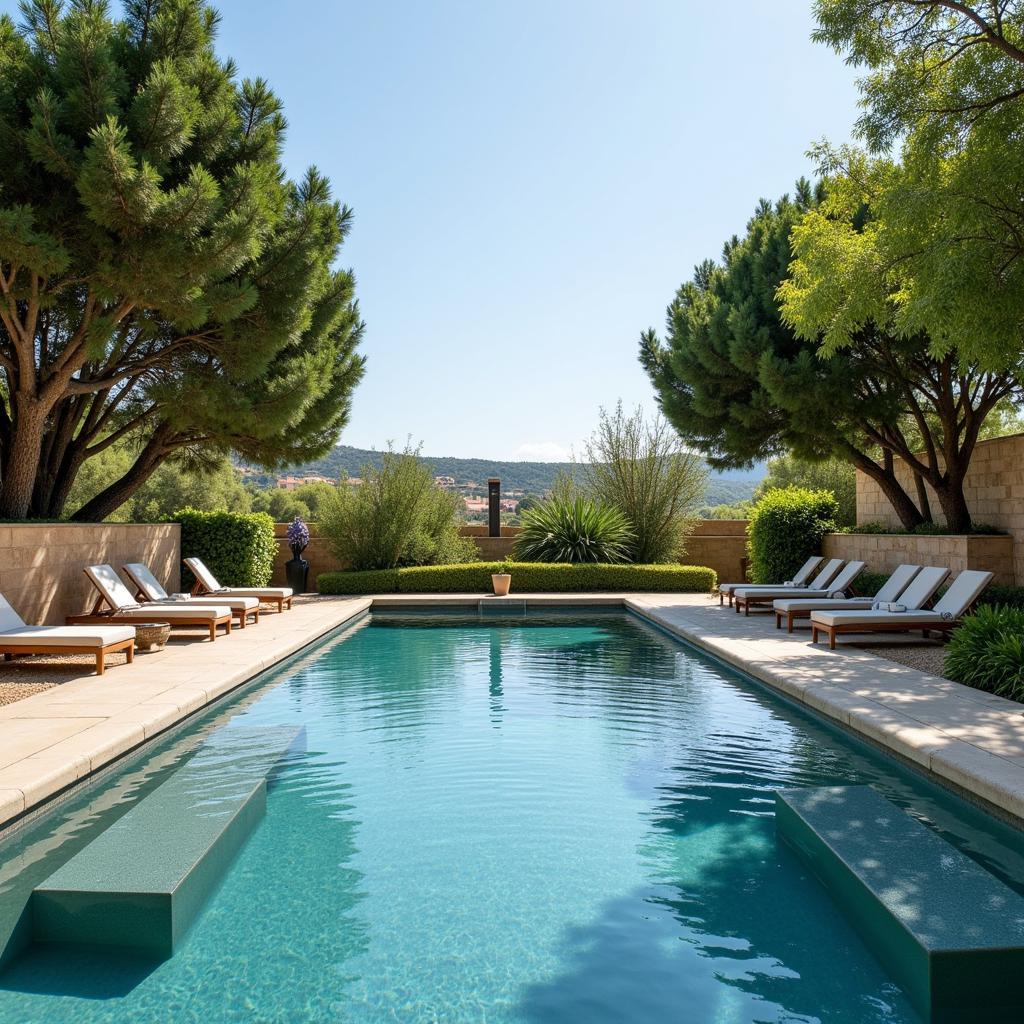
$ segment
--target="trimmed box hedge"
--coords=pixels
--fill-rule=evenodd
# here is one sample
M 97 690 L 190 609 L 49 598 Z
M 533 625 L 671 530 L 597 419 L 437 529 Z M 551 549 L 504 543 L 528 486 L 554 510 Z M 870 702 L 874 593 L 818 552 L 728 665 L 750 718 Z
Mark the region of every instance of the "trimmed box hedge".
M 710 593 L 717 584 L 717 575 L 711 568 L 683 565 L 571 564 L 477 562 L 453 565 L 427 566 L 356 572 L 333 572 L 320 574 L 317 579 L 318 591 L 323 594 L 366 595 L 400 593 L 471 593 L 492 591 L 491 575 L 511 566 L 513 593 L 561 593 L 607 591 Z
M 265 587 L 271 579 L 277 547 L 272 517 L 265 513 L 240 513 L 183 509 L 170 518 L 181 524 L 181 557 L 199 557 L 223 586 L 248 587 Z M 192 572 L 182 566 L 182 587 L 189 590 L 195 581 Z

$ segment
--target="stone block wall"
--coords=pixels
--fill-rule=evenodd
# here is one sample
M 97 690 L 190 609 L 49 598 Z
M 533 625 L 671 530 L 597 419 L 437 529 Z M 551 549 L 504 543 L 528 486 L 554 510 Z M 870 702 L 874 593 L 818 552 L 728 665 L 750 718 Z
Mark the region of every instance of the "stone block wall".
M 175 524 L 35 524 L 0 524 L 0 591 L 26 622 L 33 624 L 63 624 L 66 616 L 89 611 L 95 599 L 95 593 L 83 571 L 85 565 L 107 563 L 119 571 L 126 562 L 145 562 L 170 593 L 180 589 L 180 526 Z
M 1012 553 L 994 569 L 1001 579 L 1024 585 L 1024 433 L 980 442 L 977 446 L 965 482 L 965 495 L 975 521 L 1005 530 L 1012 539 Z M 877 522 L 894 527 L 901 525 L 890 504 L 875 482 L 858 471 L 857 476 L 857 523 Z M 897 463 L 901 481 L 911 494 L 915 494 L 912 476 L 902 463 Z M 933 515 L 941 521 L 941 514 L 937 499 L 932 492 L 930 496 Z M 976 535 L 975 541 L 985 539 Z
M 823 554 L 829 558 L 859 559 L 866 562 L 869 571 L 889 573 L 902 563 L 948 567 L 954 575 L 965 569 L 977 569 L 994 572 L 994 584 L 1009 585 L 1014 584 L 1013 554 L 1015 545 L 1012 537 L 1005 535 L 942 535 L 932 536 L 872 534 L 829 534 L 823 540 Z

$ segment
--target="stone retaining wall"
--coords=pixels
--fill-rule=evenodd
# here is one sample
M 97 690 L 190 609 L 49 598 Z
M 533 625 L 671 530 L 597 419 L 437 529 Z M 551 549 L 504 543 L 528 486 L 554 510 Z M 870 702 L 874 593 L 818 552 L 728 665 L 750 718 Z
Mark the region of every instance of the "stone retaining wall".
M 974 519 L 1007 531 L 1014 542 L 1008 550 L 1010 561 L 989 567 L 1002 579 L 1024 585 L 1024 433 L 982 441 L 977 445 L 965 481 L 965 496 Z M 894 528 L 901 524 L 887 499 L 874 481 L 857 471 L 857 523 L 878 522 Z M 909 471 L 902 462 L 897 461 L 897 471 L 904 486 L 913 497 L 916 491 Z M 937 498 L 928 488 L 933 516 L 941 522 L 941 511 Z
M 890 572 L 902 563 L 948 567 L 954 574 L 965 569 L 987 570 L 995 573 L 994 584 L 1014 584 L 1014 539 L 1007 535 L 948 535 L 926 536 L 894 534 L 829 534 L 824 538 L 823 553 L 826 557 L 864 560 L 870 572 Z
M 118 570 L 127 562 L 145 562 L 170 593 L 180 589 L 180 526 L 176 524 L 27 524 L 0 525 L 0 591 L 26 622 L 33 624 L 63 624 L 66 616 L 88 611 L 95 599 L 95 593 L 83 571 L 86 565 L 108 563 Z

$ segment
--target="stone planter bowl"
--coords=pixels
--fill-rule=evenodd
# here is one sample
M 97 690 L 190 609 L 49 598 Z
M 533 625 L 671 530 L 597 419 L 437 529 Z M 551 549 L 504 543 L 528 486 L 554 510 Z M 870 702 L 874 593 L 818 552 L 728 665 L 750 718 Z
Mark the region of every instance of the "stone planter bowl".
M 143 623 L 135 626 L 136 634 L 135 644 L 137 650 L 146 651 L 152 649 L 163 649 L 170 635 L 170 623 Z

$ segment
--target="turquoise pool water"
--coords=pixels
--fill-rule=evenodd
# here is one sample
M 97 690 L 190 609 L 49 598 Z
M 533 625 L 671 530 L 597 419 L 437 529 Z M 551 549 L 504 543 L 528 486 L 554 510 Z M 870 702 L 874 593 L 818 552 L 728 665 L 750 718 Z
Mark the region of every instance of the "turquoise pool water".
M 832 1022 L 847 1024 L 918 1022 L 905 997 L 836 912 L 827 894 L 774 835 L 772 791 L 778 787 L 866 782 L 919 817 L 1013 885 L 1024 878 L 1018 835 L 866 747 L 629 616 L 590 614 L 501 619 L 384 615 L 365 621 L 128 765 L 0 846 L 0 945 L 14 937 L 27 892 L 188 759 L 202 733 L 231 724 L 305 725 L 306 750 L 290 754 L 273 775 L 266 814 L 175 957 L 157 965 L 110 954 L 31 947 L 0 972 L 0 1023 L 177 1021 L 502 1022 L 517 1024 Z

